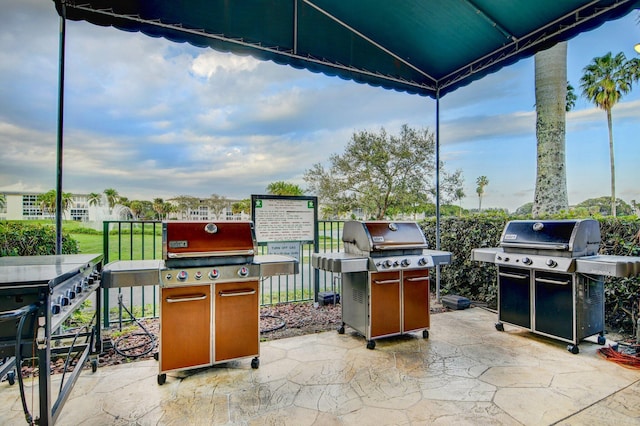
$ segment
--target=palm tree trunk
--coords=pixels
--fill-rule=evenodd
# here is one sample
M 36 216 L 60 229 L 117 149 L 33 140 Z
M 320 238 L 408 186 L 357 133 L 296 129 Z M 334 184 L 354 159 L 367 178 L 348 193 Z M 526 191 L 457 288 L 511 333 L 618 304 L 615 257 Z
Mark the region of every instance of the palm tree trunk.
M 566 91 L 567 87 L 566 67 L 567 42 L 558 44 L 547 50 L 539 52 L 535 55 L 535 88 L 536 110 L 537 162 L 536 184 L 532 212 L 534 217 L 544 214 L 553 214 L 568 209 L 568 203 L 566 179 L 565 140 Z
M 616 207 L 615 184 L 615 174 L 614 151 L 614 147 L 612 127 L 612 116 L 610 108 L 606 110 L 607 115 L 607 119 L 609 140 L 610 162 L 611 184 L 611 208 L 612 216 L 616 218 Z

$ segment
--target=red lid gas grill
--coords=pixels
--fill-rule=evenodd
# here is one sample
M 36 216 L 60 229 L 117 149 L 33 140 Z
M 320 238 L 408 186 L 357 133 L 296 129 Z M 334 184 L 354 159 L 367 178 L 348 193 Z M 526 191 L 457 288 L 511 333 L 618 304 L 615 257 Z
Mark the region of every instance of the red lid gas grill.
M 341 274 L 342 286 L 342 326 L 338 331 L 344 334 L 346 324 L 365 336 L 369 350 L 375 348 L 375 339 L 419 330 L 423 330 L 423 336 L 427 339 L 430 322 L 429 301 L 429 279 L 428 268 L 449 263 L 452 253 L 427 249 L 427 242 L 419 225 L 414 222 L 362 221 L 348 221 L 344 225 L 342 238 L 345 252 L 313 254 L 312 265 L 318 269 Z
M 259 367 L 259 280 L 265 276 L 298 274 L 298 261 L 293 257 L 277 255 L 257 255 L 255 234 L 252 222 L 226 221 L 213 222 L 195 221 L 163 221 L 163 261 L 117 261 L 105 265 L 103 276 L 103 287 L 126 287 L 136 285 L 160 285 L 161 291 L 159 363 L 158 384 L 164 384 L 167 372 L 201 367 L 253 356 L 251 364 L 254 369 Z
M 579 353 L 578 342 L 584 338 L 598 334 L 598 344 L 604 344 L 604 276 L 626 277 L 640 273 L 640 257 L 598 255 L 601 237 L 599 224 L 595 219 L 578 220 L 516 220 L 507 223 L 501 236 L 500 247 L 472 249 L 472 260 L 493 263 L 498 266 L 498 330 L 504 330 L 503 323 L 513 324 L 539 334 L 569 342 L 568 351 Z

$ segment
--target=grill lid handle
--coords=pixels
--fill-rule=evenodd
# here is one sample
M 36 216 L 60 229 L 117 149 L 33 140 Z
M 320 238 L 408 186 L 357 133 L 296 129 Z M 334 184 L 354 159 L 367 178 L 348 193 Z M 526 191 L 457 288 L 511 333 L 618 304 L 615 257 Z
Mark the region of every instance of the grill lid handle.
M 542 249 L 555 250 L 566 250 L 570 249 L 568 244 L 537 244 L 515 243 L 509 243 L 504 241 L 499 244 L 503 247 L 526 248 Z
M 244 250 L 222 251 L 196 252 L 189 252 L 175 253 L 171 252 L 167 253 L 167 257 L 172 259 L 187 258 L 214 257 L 241 256 L 250 256 L 254 255 L 254 250 Z

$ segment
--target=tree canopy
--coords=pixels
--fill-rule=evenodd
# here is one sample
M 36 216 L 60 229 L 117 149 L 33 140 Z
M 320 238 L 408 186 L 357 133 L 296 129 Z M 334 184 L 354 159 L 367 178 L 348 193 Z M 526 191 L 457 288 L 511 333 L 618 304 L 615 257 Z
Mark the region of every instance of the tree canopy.
M 337 217 L 354 210 L 362 210 L 365 216 L 377 219 L 382 219 L 402 212 L 409 213 L 429 203 L 434 192 L 433 180 L 435 168 L 435 143 L 434 134 L 425 129 L 417 130 L 403 125 L 398 136 L 388 134 L 383 127 L 378 133 L 363 131 L 354 133 L 343 154 L 331 154 L 328 169 L 321 163 L 317 163 L 305 172 L 304 179 L 309 186 L 308 191 L 317 195 L 326 215 Z M 461 171 L 450 175 L 442 172 L 443 182 L 461 181 Z M 447 191 L 447 198 L 454 199 L 455 192 L 461 185 L 443 185 L 443 191 Z

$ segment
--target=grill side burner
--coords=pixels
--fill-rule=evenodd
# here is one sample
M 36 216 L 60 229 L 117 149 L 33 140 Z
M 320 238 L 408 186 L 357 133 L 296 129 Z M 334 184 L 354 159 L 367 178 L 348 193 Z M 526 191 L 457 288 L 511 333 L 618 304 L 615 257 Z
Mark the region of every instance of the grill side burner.
M 346 324 L 365 336 L 369 350 L 375 348 L 375 339 L 422 330 L 424 339 L 428 337 L 428 329 L 430 325 L 429 299 L 430 293 L 428 268 L 449 263 L 452 253 L 427 249 L 427 242 L 421 229 L 416 222 L 350 221 L 344 223 L 343 232 L 344 252 L 334 253 L 315 253 L 312 257 L 313 268 L 341 274 L 342 282 L 342 326 L 338 332 L 344 333 Z
M 472 260 L 493 263 L 498 266 L 498 330 L 504 330 L 503 323 L 515 325 L 539 334 L 570 343 L 567 349 L 573 353 L 579 353 L 578 343 L 585 338 L 598 334 L 598 343 L 604 345 L 604 276 L 624 277 L 640 274 L 640 257 L 610 256 L 598 255 L 601 235 L 598 222 L 591 219 L 579 220 L 537 221 L 512 221 L 506 224 L 501 237 L 500 247 L 472 249 Z

